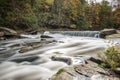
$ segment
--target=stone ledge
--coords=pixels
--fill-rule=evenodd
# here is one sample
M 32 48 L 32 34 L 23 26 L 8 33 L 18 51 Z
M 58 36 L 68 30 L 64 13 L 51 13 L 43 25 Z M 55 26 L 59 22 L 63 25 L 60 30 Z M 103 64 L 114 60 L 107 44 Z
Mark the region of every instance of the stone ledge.
M 50 80 L 120 80 L 120 76 L 119 78 L 116 74 L 116 76 L 108 71 L 103 69 L 104 68 L 99 67 L 98 64 L 99 63 L 96 63 L 90 60 L 89 61 L 88 59 L 87 64 L 83 65 L 77 65 L 69 67 L 64 68 L 59 70 Z

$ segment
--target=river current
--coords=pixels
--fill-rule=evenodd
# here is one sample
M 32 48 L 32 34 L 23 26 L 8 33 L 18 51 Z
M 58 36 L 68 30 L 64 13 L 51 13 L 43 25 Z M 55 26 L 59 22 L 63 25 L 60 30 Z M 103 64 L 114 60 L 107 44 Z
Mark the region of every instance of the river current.
M 116 44 L 120 44 L 120 39 L 112 40 L 107 40 L 99 38 L 91 37 L 86 37 L 75 34 L 78 36 L 72 35 L 74 36 L 57 33 L 52 34 L 54 33 L 45 32 L 44 34 L 50 36 L 54 38 L 46 38 L 42 39 L 40 38 L 41 34 L 40 33 L 36 35 L 21 35 L 22 37 L 24 36 L 24 38 L 20 39 L 16 39 L 1 41 L 0 42 L 0 80 L 47 80 L 52 76 L 60 69 L 64 67 L 76 65 L 85 63 L 83 62 L 91 56 L 97 56 L 97 55 L 102 53 L 109 47 Z

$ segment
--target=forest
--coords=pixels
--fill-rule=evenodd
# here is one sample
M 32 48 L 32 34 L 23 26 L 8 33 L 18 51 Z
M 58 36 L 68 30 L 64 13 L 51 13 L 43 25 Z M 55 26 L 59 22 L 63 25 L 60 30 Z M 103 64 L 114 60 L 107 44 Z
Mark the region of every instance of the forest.
M 94 2 L 91 0 L 92 1 L 88 3 L 86 0 L 0 0 L 0 26 L 2 27 L 6 27 L 11 28 L 16 30 L 19 29 L 39 29 L 43 28 L 54 29 L 66 29 L 85 30 L 100 30 L 106 28 L 114 28 L 118 29 L 120 26 L 120 6 L 118 6 L 113 12 L 112 8 L 107 1 L 104 0 L 100 3 Z

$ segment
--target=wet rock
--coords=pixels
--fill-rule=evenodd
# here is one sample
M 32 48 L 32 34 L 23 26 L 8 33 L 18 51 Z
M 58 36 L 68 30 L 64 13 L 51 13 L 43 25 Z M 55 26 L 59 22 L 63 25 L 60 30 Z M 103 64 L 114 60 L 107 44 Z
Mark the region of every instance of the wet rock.
M 65 57 L 52 56 L 51 59 L 54 61 L 61 61 L 67 63 L 68 65 L 72 64 L 72 62 L 71 58 Z
M 118 29 L 117 31 L 118 35 L 120 33 L 120 29 Z
M 16 31 L 9 28 L 4 27 L 0 27 L 0 37 L 11 38 L 15 37 L 19 37 L 19 35 Z
M 33 34 L 37 34 L 39 32 L 35 30 L 32 31 L 28 33 Z
M 65 43 L 63 41 L 59 41 L 59 43 Z
M 8 32 L 12 34 L 17 34 L 17 32 L 9 28 L 1 27 L 0 26 L 0 30 L 4 32 L 6 31 L 6 34 Z
M 4 36 L 4 32 L 0 32 L 0 37 L 3 37 Z
M 41 38 L 53 38 L 53 37 L 46 35 L 41 35 Z
M 114 29 L 103 29 L 105 30 L 101 30 L 100 35 L 101 38 L 105 38 L 105 36 L 113 34 L 116 34 L 118 32 Z
M 114 34 L 106 36 L 107 39 L 116 38 L 120 38 L 120 34 Z
M 5 49 L 0 51 L 0 58 L 4 58 L 6 60 L 10 57 L 14 55 L 15 54 L 17 53 L 15 53 L 16 49 L 9 49 L 5 48 Z
M 49 80 L 119 80 L 120 78 L 120 77 L 116 76 L 114 75 L 116 74 L 110 74 L 110 72 L 103 69 L 98 66 L 98 64 L 90 60 L 88 60 L 86 64 L 82 65 L 76 65 L 71 67 L 67 67 L 60 70 Z
M 100 64 L 104 62 L 102 61 L 99 59 L 98 59 L 91 57 L 89 60 L 95 63 Z
M 8 60 L 10 61 L 17 62 L 18 63 L 26 61 L 31 62 L 36 60 L 40 58 L 37 56 L 26 56 L 24 57 L 18 57 L 10 59 Z
M 32 47 L 24 47 L 22 48 L 21 48 L 19 52 L 22 53 L 29 51 L 33 49 Z
M 38 32 L 38 31 L 34 29 L 33 29 L 26 30 L 27 33 L 32 34 L 37 34 Z
M 120 67 L 118 69 L 117 67 L 114 71 L 116 72 L 114 73 L 120 74 Z

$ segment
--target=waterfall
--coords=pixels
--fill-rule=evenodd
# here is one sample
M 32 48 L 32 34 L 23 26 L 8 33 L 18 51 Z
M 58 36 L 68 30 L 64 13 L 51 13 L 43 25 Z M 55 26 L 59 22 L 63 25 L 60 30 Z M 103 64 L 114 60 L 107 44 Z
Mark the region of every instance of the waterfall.
M 50 33 L 56 34 L 54 33 L 59 33 L 64 35 L 75 36 L 88 37 L 94 37 L 99 38 L 99 36 L 100 32 L 98 31 L 50 31 Z

